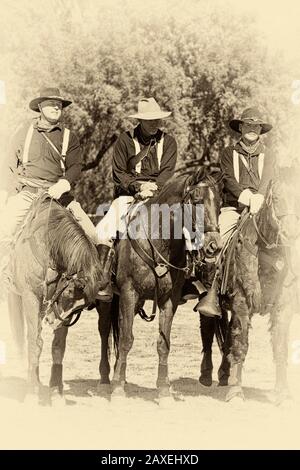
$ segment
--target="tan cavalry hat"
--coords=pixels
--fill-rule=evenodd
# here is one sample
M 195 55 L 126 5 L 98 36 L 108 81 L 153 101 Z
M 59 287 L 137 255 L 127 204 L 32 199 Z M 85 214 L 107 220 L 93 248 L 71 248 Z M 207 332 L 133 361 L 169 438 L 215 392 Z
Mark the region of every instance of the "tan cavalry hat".
M 68 106 L 73 102 L 68 100 L 67 100 L 62 97 L 58 88 L 44 88 L 40 90 L 40 96 L 31 100 L 28 107 L 34 111 L 39 112 L 39 108 L 38 107 L 39 104 L 46 100 L 57 100 L 61 102 L 62 103 L 62 107 L 64 108 Z
M 151 98 L 145 98 L 141 99 L 138 103 L 138 109 L 137 113 L 129 116 L 131 118 L 133 118 L 145 120 L 149 120 L 164 119 L 170 116 L 172 112 L 162 111 L 160 107 L 154 98 L 150 97 Z
M 241 119 L 234 119 L 229 122 L 229 124 L 230 128 L 239 133 L 240 133 L 239 126 L 241 123 L 258 124 L 262 126 L 261 134 L 267 133 L 268 132 L 272 129 L 272 125 L 268 123 L 265 122 L 260 111 L 256 108 L 248 108 L 243 111 L 243 112 L 240 118 Z

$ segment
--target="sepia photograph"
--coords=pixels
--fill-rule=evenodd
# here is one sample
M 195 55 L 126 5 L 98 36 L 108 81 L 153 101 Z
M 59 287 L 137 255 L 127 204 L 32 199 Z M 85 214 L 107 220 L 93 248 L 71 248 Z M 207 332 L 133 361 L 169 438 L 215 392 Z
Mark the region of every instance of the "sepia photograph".
M 0 0 L 0 450 L 96 451 L 100 465 L 198 464 L 200 450 L 300 450 L 300 46 L 300 3 L 296 0 L 74 0 Z

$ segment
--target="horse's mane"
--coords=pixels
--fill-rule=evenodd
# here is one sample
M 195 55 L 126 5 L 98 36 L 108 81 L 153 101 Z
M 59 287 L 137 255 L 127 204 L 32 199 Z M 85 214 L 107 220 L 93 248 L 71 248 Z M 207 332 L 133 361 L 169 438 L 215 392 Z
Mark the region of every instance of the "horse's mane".
M 175 201 L 180 202 L 184 194 L 185 189 L 187 185 L 188 176 L 174 176 L 168 180 L 163 187 L 159 192 L 159 193 L 150 199 L 150 203 L 153 204 L 155 203 L 160 204 L 170 202 L 170 201 L 175 202 Z
M 222 176 L 221 172 L 214 170 L 214 166 L 213 168 L 201 166 L 193 175 L 188 175 L 174 176 L 167 181 L 160 192 L 149 200 L 151 204 L 156 203 L 178 202 L 182 202 L 181 201 L 188 186 L 196 185 L 201 182 L 207 182 L 210 186 L 214 192 L 219 199 L 222 189 Z
M 93 298 L 98 288 L 102 273 L 100 267 L 97 250 L 94 244 L 68 210 L 53 201 L 46 199 L 42 204 L 42 217 L 46 240 L 48 240 L 50 257 L 58 269 L 69 274 L 77 273 L 80 277 L 84 279 L 86 284 L 84 291 L 88 298 Z

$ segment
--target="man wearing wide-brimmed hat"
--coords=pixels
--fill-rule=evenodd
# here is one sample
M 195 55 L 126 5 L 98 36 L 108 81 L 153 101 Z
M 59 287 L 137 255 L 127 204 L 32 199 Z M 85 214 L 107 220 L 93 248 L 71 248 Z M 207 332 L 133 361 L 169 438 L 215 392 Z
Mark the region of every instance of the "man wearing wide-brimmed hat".
M 241 212 L 247 206 L 252 214 L 256 213 L 261 207 L 268 184 L 274 173 L 275 162 L 270 153 L 262 141 L 261 136 L 272 130 L 272 125 L 265 121 L 260 111 L 256 108 L 247 108 L 242 113 L 240 119 L 232 119 L 229 123 L 230 128 L 236 132 L 239 136 L 237 143 L 226 148 L 220 160 L 221 168 L 224 176 L 223 205 L 219 220 L 221 235 L 224 241 L 229 237 L 235 227 Z
M 107 260 L 107 266 L 111 265 L 109 261 L 114 256 L 110 248 L 117 233 L 125 231 L 125 225 L 124 218 L 132 201 L 137 194 L 140 199 L 146 199 L 154 195 L 174 173 L 177 159 L 177 145 L 174 138 L 160 129 L 163 120 L 170 116 L 171 112 L 162 110 L 153 97 L 141 99 L 138 103 L 138 112 L 128 117 L 136 119 L 140 122 L 133 130 L 122 133 L 115 144 L 113 158 L 113 175 L 115 199 L 106 215 L 97 226 L 98 238 L 103 240 L 101 249 L 103 257 Z M 103 300 L 108 293 L 108 299 L 111 294 L 109 282 L 110 274 L 107 268 L 108 280 L 108 289 L 103 295 Z
M 275 162 L 270 152 L 263 143 L 261 137 L 272 129 L 271 125 L 264 120 L 260 111 L 256 108 L 247 108 L 242 113 L 240 118 L 231 120 L 229 124 L 230 128 L 235 131 L 238 136 L 238 141 L 224 149 L 220 159 L 220 163 L 223 175 L 223 205 L 219 218 L 220 233 L 223 243 L 226 242 L 236 227 L 242 211 L 248 207 L 251 214 L 257 213 L 263 202 L 269 181 L 274 175 Z M 203 385 L 208 386 L 212 385 L 212 371 L 213 367 L 211 357 L 212 346 L 215 329 L 214 319 L 204 315 L 203 304 L 198 308 L 200 315 L 200 330 L 203 348 L 203 356 L 201 364 L 201 374 L 199 380 Z M 224 371 L 220 367 L 219 372 L 219 383 L 224 385 L 227 381 L 226 374 L 223 378 Z M 206 287 L 209 288 L 213 281 L 216 269 L 212 267 Z
M 62 109 L 70 105 L 71 101 L 63 98 L 58 88 L 43 88 L 37 97 L 30 101 L 29 108 L 39 114 L 34 118 L 21 124 L 11 140 L 11 147 L 8 159 L 4 163 L 14 177 L 14 181 L 7 181 L 6 187 L 9 193 L 16 193 L 10 197 L 1 215 L 6 224 L 2 224 L 0 232 L 0 238 L 11 238 L 17 229 L 22 223 L 31 206 L 32 202 L 45 192 L 68 207 L 88 235 L 97 243 L 97 237 L 94 226 L 79 204 L 75 201 L 70 192 L 72 186 L 80 176 L 81 170 L 81 150 L 79 141 L 75 134 L 65 127 L 62 121 Z

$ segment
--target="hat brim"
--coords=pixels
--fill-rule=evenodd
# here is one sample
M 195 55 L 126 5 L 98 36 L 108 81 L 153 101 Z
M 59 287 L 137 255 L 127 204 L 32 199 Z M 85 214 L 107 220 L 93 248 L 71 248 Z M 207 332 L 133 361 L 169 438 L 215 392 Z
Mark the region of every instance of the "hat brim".
M 72 102 L 72 101 L 67 100 L 60 98 L 62 97 L 54 96 L 42 96 L 44 97 L 39 97 L 32 100 L 29 104 L 29 108 L 34 111 L 36 112 L 40 112 L 38 105 L 44 101 L 47 100 L 56 100 L 61 102 L 62 104 L 63 109 L 73 103 Z
M 162 112 L 144 113 L 138 113 L 131 115 L 127 116 L 130 118 L 146 120 L 167 119 L 165 118 L 169 117 L 172 113 L 170 112 L 166 112 L 160 111 Z
M 236 132 L 240 134 L 241 134 L 239 127 L 240 125 L 241 124 L 246 122 L 249 123 L 248 121 L 236 119 L 234 119 L 229 122 L 229 127 Z M 262 125 L 260 126 L 262 127 L 261 131 L 261 134 L 264 134 L 268 132 L 272 129 L 273 126 L 270 124 L 266 123 L 262 121 L 255 121 L 257 122 L 252 122 L 250 123 Z

